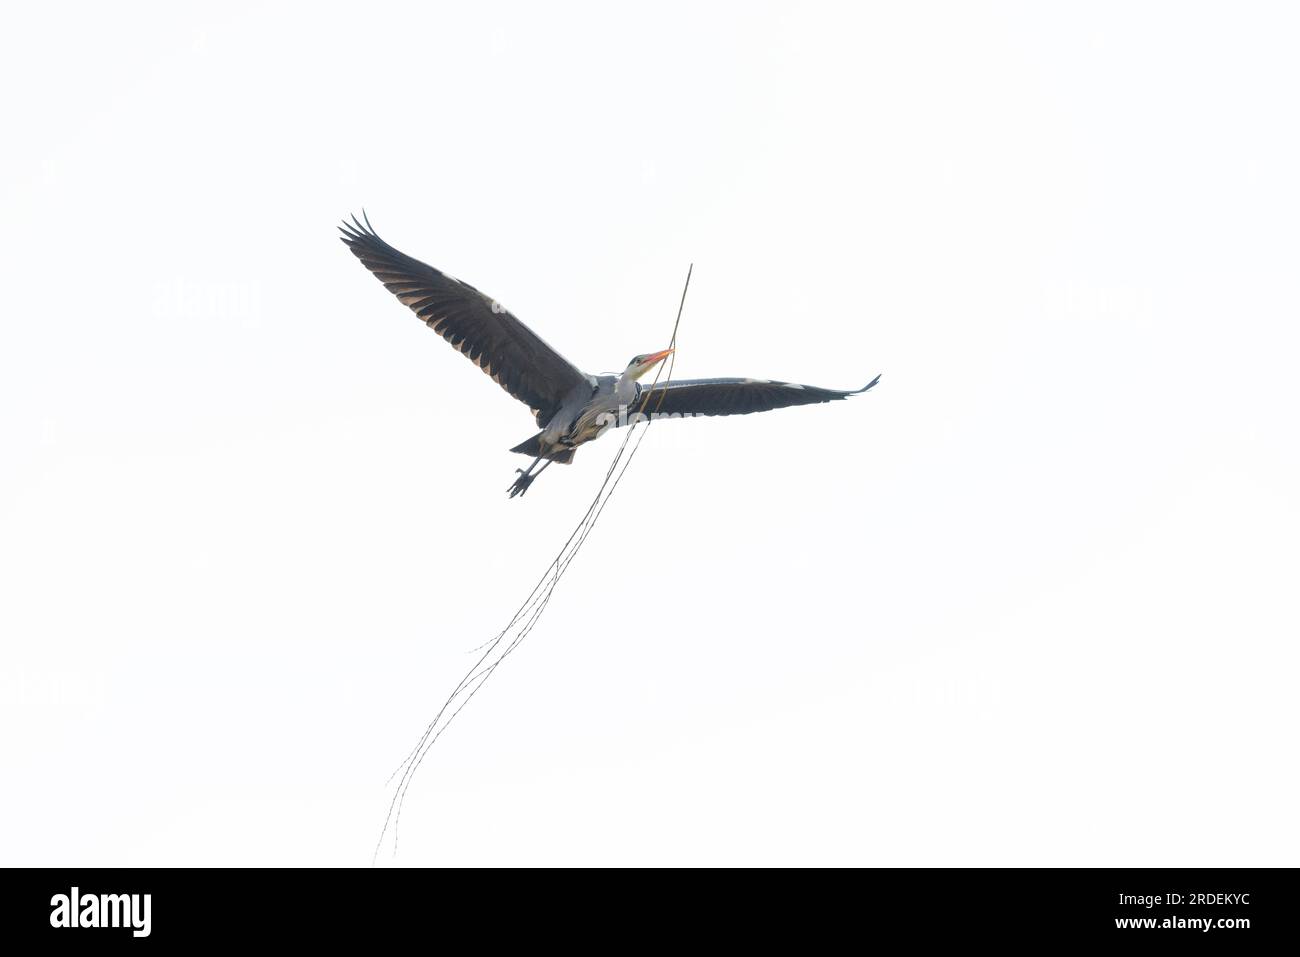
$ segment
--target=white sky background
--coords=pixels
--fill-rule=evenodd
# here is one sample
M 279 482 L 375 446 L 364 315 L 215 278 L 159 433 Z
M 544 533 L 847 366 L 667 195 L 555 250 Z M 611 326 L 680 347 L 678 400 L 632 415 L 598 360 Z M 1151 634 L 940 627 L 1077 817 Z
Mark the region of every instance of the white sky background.
M 681 330 L 677 376 L 752 375 L 851 389 L 885 373 L 873 394 L 830 406 L 653 426 L 630 472 L 538 628 L 438 744 L 407 800 L 398 864 L 1295 865 L 1300 466 L 1295 429 L 1299 234 L 1298 15 L 1286 4 L 649 5 L 632 9 L 428 4 L 265 9 L 222 3 L 188 9 L 27 6 L 10 12 L 0 76 L 5 93 L 0 371 L 0 861 L 11 865 L 367 864 L 388 801 L 384 781 L 471 660 L 465 652 L 500 629 L 586 506 L 618 444 L 607 437 L 509 502 L 515 444 L 534 431 L 527 412 L 417 321 L 335 240 L 335 221 L 364 206 L 386 240 L 496 296 L 582 367 L 605 372 L 666 344 L 687 263 L 697 264 Z

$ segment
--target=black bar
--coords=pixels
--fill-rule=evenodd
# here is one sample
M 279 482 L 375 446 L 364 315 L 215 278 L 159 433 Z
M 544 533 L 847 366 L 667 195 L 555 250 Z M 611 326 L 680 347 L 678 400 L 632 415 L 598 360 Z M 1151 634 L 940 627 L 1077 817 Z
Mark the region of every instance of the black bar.
M 8 938 L 55 947 L 75 941 L 91 947 L 276 943 L 371 946 L 405 941 L 439 947 L 458 941 L 461 934 L 481 934 L 495 945 L 513 939 L 536 946 L 598 945 L 615 950 L 656 942 L 678 946 L 709 941 L 830 947 L 838 939 L 855 947 L 895 940 L 983 943 L 1186 945 L 1212 942 L 1215 947 L 1285 946 L 1297 939 L 1296 870 L 1197 869 L 667 870 L 563 871 L 517 870 L 429 870 L 382 868 L 365 870 L 141 869 L 42 869 L 5 871 L 0 918 Z M 116 914 L 118 927 L 68 927 L 73 887 L 87 921 L 110 923 Z M 148 926 L 143 921 L 144 894 L 149 898 Z

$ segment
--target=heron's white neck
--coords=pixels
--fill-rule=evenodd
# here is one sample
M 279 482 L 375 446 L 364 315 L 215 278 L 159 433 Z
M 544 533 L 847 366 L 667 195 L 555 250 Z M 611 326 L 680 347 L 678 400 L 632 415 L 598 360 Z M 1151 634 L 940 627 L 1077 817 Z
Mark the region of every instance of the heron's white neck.
M 620 404 L 630 403 L 637 395 L 637 384 L 633 369 L 629 368 L 620 376 L 615 385 L 614 390 L 615 397 Z

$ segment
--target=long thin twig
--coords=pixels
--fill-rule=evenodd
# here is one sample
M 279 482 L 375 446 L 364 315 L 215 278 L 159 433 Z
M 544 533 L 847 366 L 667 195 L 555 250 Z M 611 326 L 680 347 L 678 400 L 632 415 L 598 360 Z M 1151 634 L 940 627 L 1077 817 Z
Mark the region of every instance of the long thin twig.
M 427 726 L 417 742 L 387 781 L 399 776 L 372 859 L 376 861 L 390 827 L 393 832 L 393 853 L 396 854 L 401 811 L 413 777 L 434 744 L 502 662 L 513 652 L 535 627 L 565 572 L 592 530 L 644 439 L 644 429 L 628 453 L 629 446 L 638 425 L 644 422 L 648 428 L 650 419 L 643 414 L 663 370 L 661 366 L 629 424 L 629 428 L 592 501 L 564 544 L 505 627 L 481 647 L 482 653 L 463 677 Z M 664 384 L 672 380 L 679 326 L 693 269 L 692 263 L 685 281 L 669 346 L 672 351 Z M 493 655 L 517 624 L 521 626 L 499 655 Z M 666 390 L 660 394 L 656 412 L 663 401 Z

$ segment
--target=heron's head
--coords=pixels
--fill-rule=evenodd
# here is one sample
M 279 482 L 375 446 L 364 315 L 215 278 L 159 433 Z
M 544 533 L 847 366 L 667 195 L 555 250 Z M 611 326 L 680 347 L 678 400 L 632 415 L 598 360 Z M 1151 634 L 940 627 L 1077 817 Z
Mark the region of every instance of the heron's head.
M 624 374 L 633 379 L 639 379 L 659 363 L 673 353 L 673 348 L 662 351 L 633 357 Z

